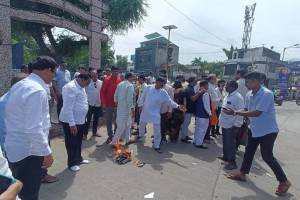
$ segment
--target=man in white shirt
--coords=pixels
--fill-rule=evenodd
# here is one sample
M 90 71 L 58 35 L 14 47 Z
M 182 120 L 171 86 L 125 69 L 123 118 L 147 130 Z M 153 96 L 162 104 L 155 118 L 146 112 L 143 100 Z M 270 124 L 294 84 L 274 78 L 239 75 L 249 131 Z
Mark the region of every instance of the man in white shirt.
M 138 93 L 137 106 L 137 110 L 136 111 L 137 115 L 136 119 L 137 125 L 138 127 L 139 125 L 141 110 L 141 98 L 143 93 L 146 89 L 148 86 L 146 82 L 146 78 L 145 75 L 141 74 L 140 76 L 139 74 L 138 80 L 137 93 Z
M 81 148 L 83 136 L 85 129 L 86 116 L 88 111 L 88 101 L 87 96 L 84 88 L 90 84 L 90 78 L 88 74 L 81 74 L 74 80 L 73 80 L 64 86 L 62 90 L 63 102 L 63 106 L 60 114 L 59 119 L 62 123 L 65 136 L 65 144 L 68 156 L 68 166 L 70 170 L 75 172 L 80 170 L 79 164 L 87 164 L 90 162 L 87 160 L 83 160 L 81 153 Z
M 83 138 L 85 140 L 87 139 L 88 131 L 89 129 L 92 116 L 93 116 L 92 136 L 96 137 L 100 137 L 100 136 L 97 132 L 99 117 L 103 116 L 102 115 L 102 112 L 100 96 L 100 91 L 102 86 L 102 82 L 98 78 L 98 74 L 96 70 L 92 70 L 90 73 L 91 78 L 91 82 L 90 83 L 86 88 L 86 92 L 87 94 L 89 107 L 87 115 L 86 129 Z
M 212 74 L 207 77 L 208 82 L 208 93 L 210 97 L 212 106 L 214 107 L 214 111 L 213 109 L 212 112 L 216 112 L 217 107 L 219 103 L 219 98 L 215 89 L 216 89 L 216 87 L 217 79 L 215 74 Z M 215 132 L 211 131 L 212 129 L 212 125 L 213 124 L 209 123 L 205 137 L 205 140 L 212 140 L 210 136 L 216 137 Z
M 236 139 L 237 135 L 240 131 L 240 129 L 243 123 L 243 117 L 234 115 L 229 115 L 221 111 L 221 113 L 219 119 L 219 126 L 222 127 L 223 139 L 223 157 L 220 158 L 226 162 L 224 169 L 231 170 L 238 168 L 235 161 L 236 157 Z M 223 110 L 224 109 L 240 110 L 244 108 L 244 102 L 243 98 L 237 91 L 238 86 L 237 82 L 232 80 L 233 81 L 228 81 L 226 85 L 226 90 L 228 93 L 225 97 L 222 106 Z
M 167 93 L 163 88 L 165 81 L 163 78 L 160 77 L 156 79 L 156 82 L 154 86 L 149 86 L 144 92 L 141 99 L 142 112 L 141 113 L 139 129 L 139 137 L 137 138 L 141 138 L 144 136 L 147 123 L 151 123 L 153 124 L 154 134 L 154 150 L 158 152 L 159 153 L 163 153 L 160 149 L 161 137 L 160 123 L 161 123 L 160 117 L 160 112 L 161 106 L 165 103 L 169 104 L 172 108 L 179 108 L 179 106 L 182 111 L 185 111 L 184 107 L 179 105 L 171 99 Z
M 247 70 L 241 69 L 240 69 L 236 71 L 235 78 L 237 80 L 238 86 L 237 92 L 239 92 L 242 96 L 245 101 L 245 99 L 246 95 L 248 91 L 248 89 L 245 84 L 245 78 L 244 78 L 247 73 Z
M 54 76 L 57 64 L 53 59 L 47 56 L 41 56 L 29 67 L 32 69 L 32 73 L 26 78 L 15 84 L 10 90 L 10 96 L 7 103 L 5 112 L 6 118 L 5 122 L 7 133 L 5 143 L 5 148 L 10 167 L 15 178 L 20 180 L 24 186 L 19 195 L 22 200 L 38 200 L 39 190 L 41 182 L 42 168 L 48 168 L 52 165 L 53 161 L 52 153 L 49 145 L 48 138 L 49 129 L 51 125 L 50 122 L 49 108 L 47 91 L 47 86 L 52 80 Z
M 218 96 L 218 104 L 216 108 L 216 112 L 218 118 L 219 116 L 220 115 L 223 101 L 224 96 L 225 98 L 226 92 L 224 88 L 226 83 L 226 81 L 222 79 L 217 81 L 219 82 L 217 83 L 218 87 L 215 90 Z M 216 135 L 220 135 L 219 128 L 219 126 L 217 125 L 213 126 L 212 125 L 212 129 L 211 131 Z
M 134 87 L 132 83 L 134 76 L 132 73 L 126 73 L 125 76 L 125 80 L 120 83 L 117 87 L 116 91 L 114 95 L 114 102 L 116 103 L 117 107 L 117 112 L 116 121 L 117 127 L 116 132 L 113 137 L 111 144 L 116 145 L 122 137 L 122 139 L 124 139 L 126 144 L 128 144 L 130 140 L 130 131 L 132 122 L 132 118 L 134 115 Z

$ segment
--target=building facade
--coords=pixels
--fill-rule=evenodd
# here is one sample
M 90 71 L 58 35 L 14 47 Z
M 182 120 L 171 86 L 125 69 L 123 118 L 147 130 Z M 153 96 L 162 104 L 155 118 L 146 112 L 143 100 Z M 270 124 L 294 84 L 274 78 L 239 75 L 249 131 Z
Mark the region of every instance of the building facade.
M 168 66 L 170 67 L 178 64 L 179 51 L 179 47 L 171 42 L 169 44 L 169 50 L 167 50 L 168 43 L 167 39 L 161 36 L 162 37 L 155 38 L 141 43 L 141 46 L 135 49 L 135 71 L 140 72 L 156 72 L 163 68 L 167 68 L 167 58 L 168 60 Z
M 234 77 L 236 70 L 241 69 L 246 69 L 249 71 L 257 71 L 263 73 L 267 76 L 268 82 L 268 86 L 271 87 L 275 86 L 277 83 L 278 74 L 276 71 L 277 68 L 283 66 L 284 64 L 280 59 L 280 54 L 270 49 L 263 47 L 249 49 L 245 52 L 242 48 L 233 52 L 232 58 L 225 61 L 224 72 L 223 76 L 227 79 L 230 79 Z

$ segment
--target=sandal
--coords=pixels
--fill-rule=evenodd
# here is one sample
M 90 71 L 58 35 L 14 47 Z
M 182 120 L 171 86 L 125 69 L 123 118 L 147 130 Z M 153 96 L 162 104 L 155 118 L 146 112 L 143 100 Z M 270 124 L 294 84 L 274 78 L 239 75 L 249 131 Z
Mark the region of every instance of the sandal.
M 288 190 L 291 185 L 292 184 L 288 181 L 287 181 L 280 183 L 276 191 L 275 192 L 276 195 L 281 196 L 285 195 L 286 194 Z
M 59 178 L 55 176 L 52 176 L 48 174 L 40 181 L 43 183 L 53 183 L 59 181 Z
M 225 174 L 225 175 L 228 179 L 244 182 L 246 182 L 246 177 L 243 175 L 239 173 L 237 174 Z

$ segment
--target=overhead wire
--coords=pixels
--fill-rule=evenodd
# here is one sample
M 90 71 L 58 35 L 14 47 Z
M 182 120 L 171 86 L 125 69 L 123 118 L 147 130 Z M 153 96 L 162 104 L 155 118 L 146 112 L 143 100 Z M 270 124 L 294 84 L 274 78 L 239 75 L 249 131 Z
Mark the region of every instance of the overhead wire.
M 211 35 L 220 41 L 224 42 L 222 43 L 231 44 L 229 43 L 215 34 L 211 32 L 199 24 L 194 20 L 179 9 L 176 7 L 171 3 L 167 0 L 162 0 L 175 10 L 182 15 L 188 20 L 192 23 L 197 27 L 203 31 Z

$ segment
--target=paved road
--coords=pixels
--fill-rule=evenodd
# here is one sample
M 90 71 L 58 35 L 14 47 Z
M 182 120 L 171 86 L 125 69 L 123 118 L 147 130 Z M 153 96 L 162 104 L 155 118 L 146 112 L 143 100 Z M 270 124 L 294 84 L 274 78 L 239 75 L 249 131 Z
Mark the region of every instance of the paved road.
M 239 183 L 228 180 L 222 175 L 225 173 L 220 162 L 215 158 L 222 153 L 221 138 L 217 139 L 215 144 L 210 144 L 208 150 L 197 149 L 190 145 L 181 143 L 173 144 L 167 144 L 163 146 L 164 154 L 158 154 L 152 150 L 150 134 L 153 130 L 149 127 L 149 131 L 145 145 L 139 144 L 132 144 L 129 149 L 133 151 L 134 157 L 143 161 L 147 164 L 142 168 L 136 167 L 132 162 L 122 166 L 113 163 L 111 150 L 106 144 L 97 149 L 95 144 L 102 144 L 107 137 L 96 138 L 96 140 L 92 138 L 84 142 L 84 157 L 90 159 L 93 163 L 81 167 L 81 170 L 77 173 L 70 172 L 66 167 L 66 155 L 63 138 L 57 138 L 52 141 L 52 148 L 54 152 L 55 160 L 54 166 L 50 169 L 50 173 L 55 174 L 60 178 L 59 182 L 42 186 L 40 196 L 42 200 L 122 200 L 139 200 L 144 199 L 144 195 L 154 192 L 154 199 L 159 200 L 248 200 L 256 199 L 261 200 L 277 199 L 273 192 L 277 186 L 277 182 L 272 172 L 262 160 L 259 152 L 258 152 L 247 183 Z M 287 199 L 300 200 L 300 149 L 299 145 L 300 137 L 300 106 L 296 106 L 295 102 L 287 102 L 281 107 L 277 107 L 278 120 L 281 131 L 276 144 L 275 150 L 275 154 L 287 173 L 293 184 L 289 194 L 285 197 L 280 197 L 280 199 Z M 244 149 L 239 154 L 238 163 L 240 164 Z M 105 136 L 105 129 L 101 128 L 100 133 Z M 189 128 L 192 130 L 193 126 Z

